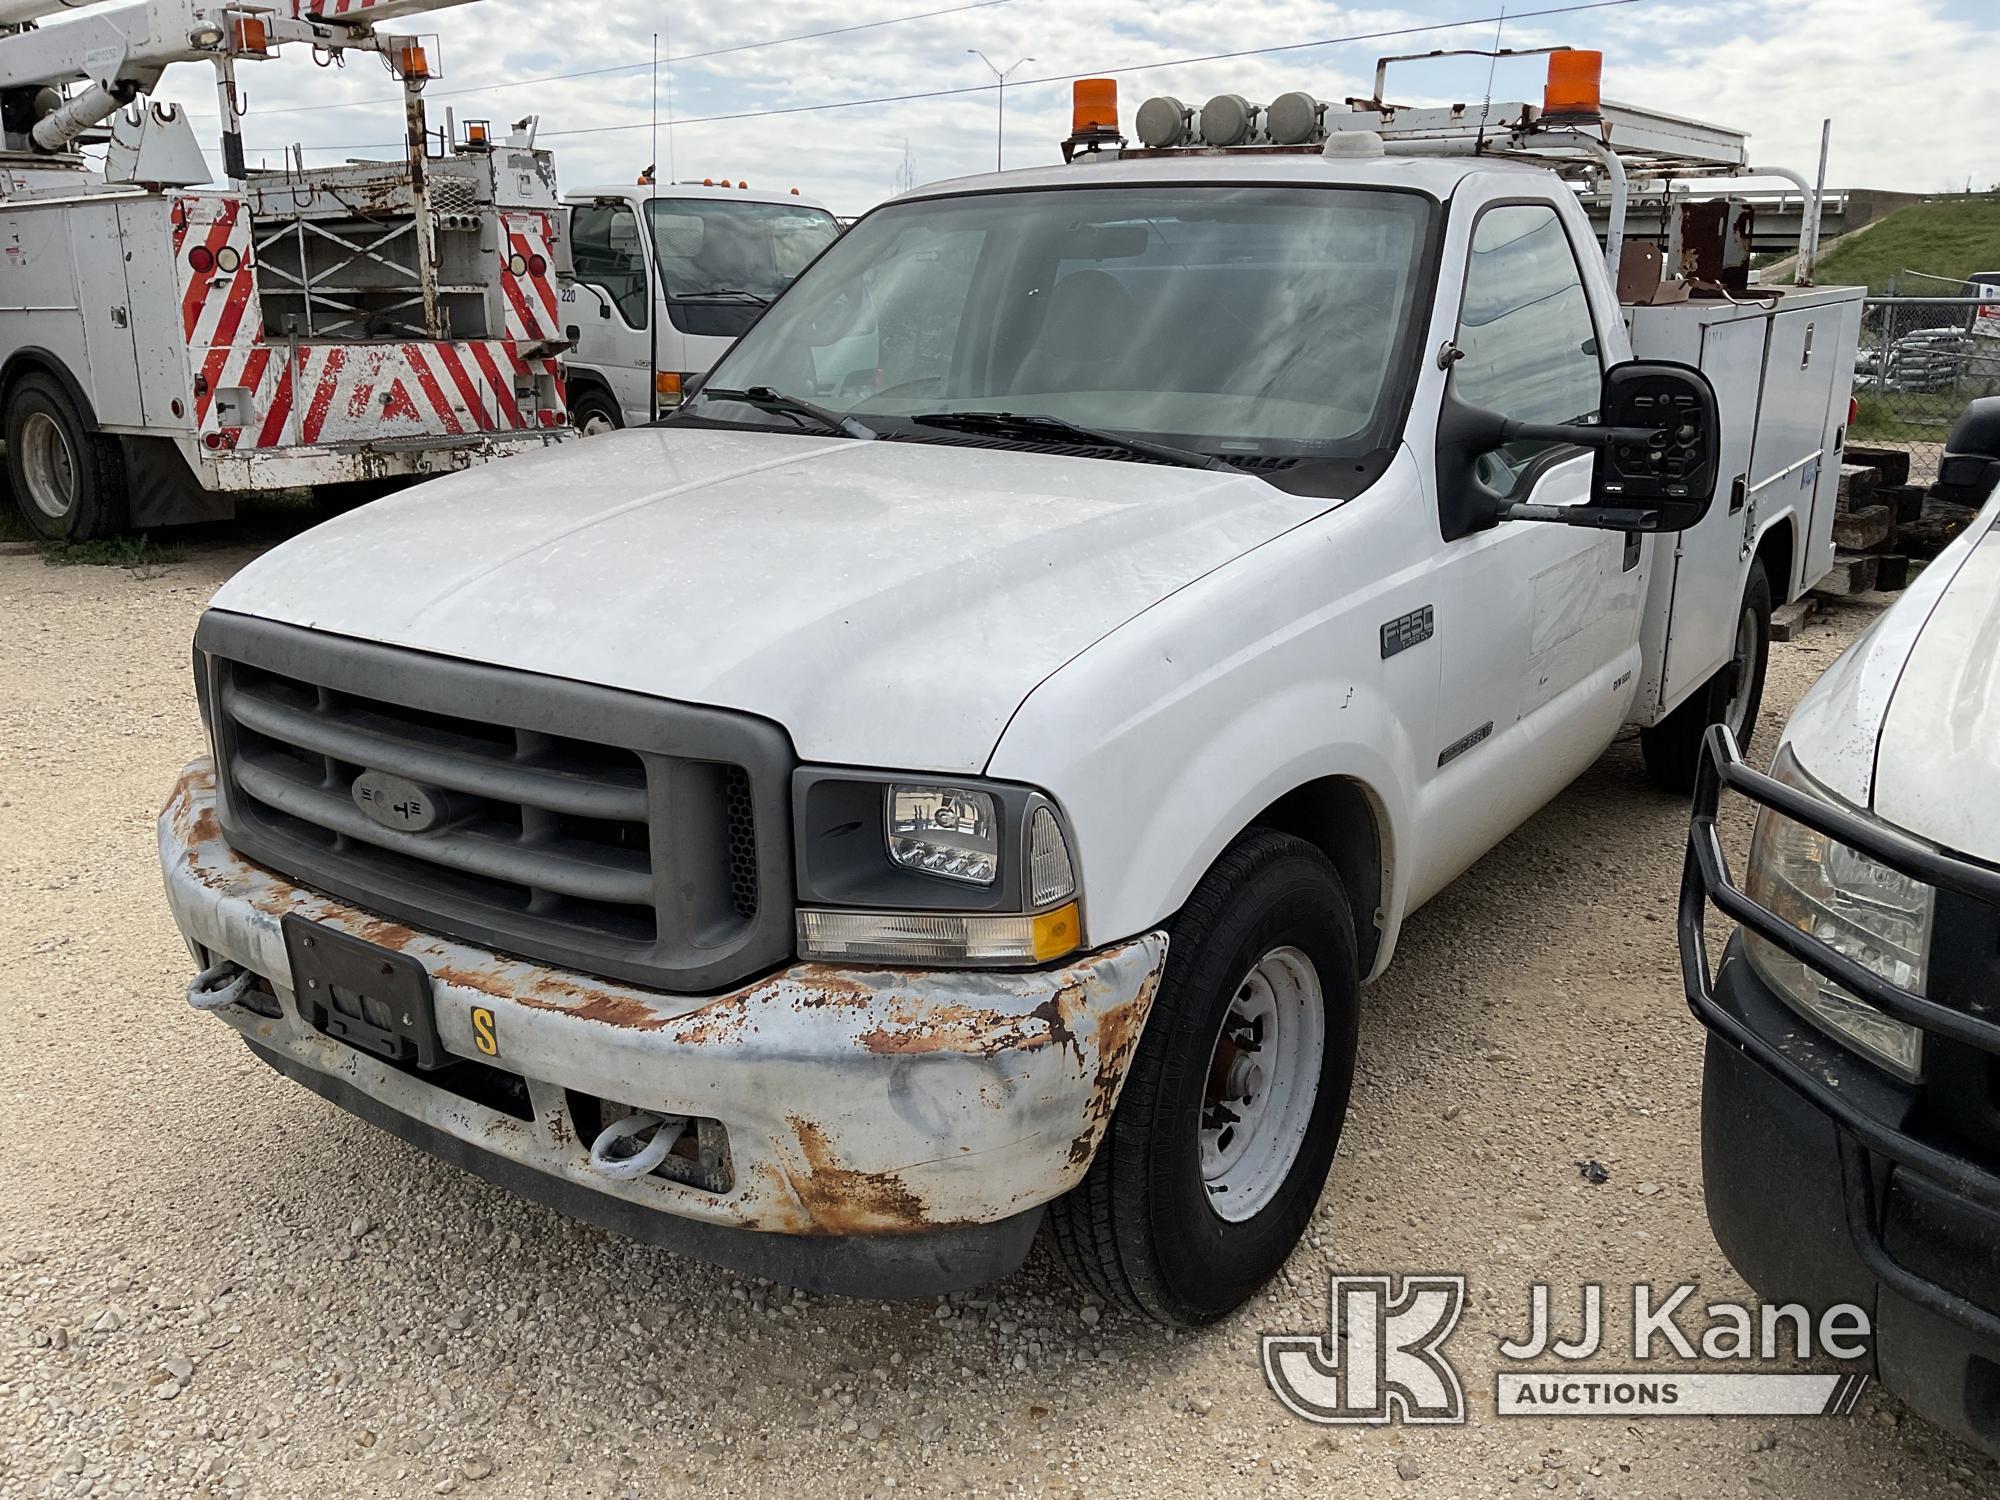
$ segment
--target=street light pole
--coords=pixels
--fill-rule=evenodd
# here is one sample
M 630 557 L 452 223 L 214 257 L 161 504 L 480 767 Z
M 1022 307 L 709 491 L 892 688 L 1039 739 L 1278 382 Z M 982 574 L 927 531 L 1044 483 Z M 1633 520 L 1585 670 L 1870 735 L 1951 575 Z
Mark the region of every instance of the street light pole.
M 978 49 L 967 49 L 969 54 L 976 56 L 992 71 L 996 79 L 996 170 L 1004 170 L 1004 89 L 1007 78 L 1025 64 L 1036 60 L 1032 57 L 1023 57 L 1004 71 L 999 68 Z

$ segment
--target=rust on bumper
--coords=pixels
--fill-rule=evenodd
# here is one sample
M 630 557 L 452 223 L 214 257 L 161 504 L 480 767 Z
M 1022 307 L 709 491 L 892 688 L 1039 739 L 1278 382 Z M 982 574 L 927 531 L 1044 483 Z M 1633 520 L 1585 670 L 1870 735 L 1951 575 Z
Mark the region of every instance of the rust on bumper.
M 170 904 L 183 933 L 204 949 L 266 977 L 283 1013 L 273 1020 L 236 1005 L 217 1013 L 257 1043 L 403 1114 L 538 1171 L 642 1206 L 719 1225 L 799 1236 L 883 1236 L 995 1223 L 1058 1197 L 1085 1171 L 1112 1113 L 1165 963 L 1166 937 L 1155 932 L 1084 955 L 1062 968 L 1029 972 L 871 969 L 797 963 L 720 996 L 673 995 L 538 965 L 384 919 L 295 884 L 229 850 L 216 823 L 214 771 L 205 759 L 186 768 L 159 820 L 159 844 Z M 280 919 L 294 913 L 417 958 L 430 975 L 442 1047 L 453 1057 L 500 1068 L 524 1080 L 535 1118 L 517 1120 L 313 1031 L 293 1003 Z M 733 1182 L 723 1193 L 656 1176 L 616 1182 L 593 1170 L 570 1107 L 569 1090 L 637 1109 L 716 1120 L 726 1127 Z M 473 1011 L 490 1015 L 498 1056 L 479 1045 Z

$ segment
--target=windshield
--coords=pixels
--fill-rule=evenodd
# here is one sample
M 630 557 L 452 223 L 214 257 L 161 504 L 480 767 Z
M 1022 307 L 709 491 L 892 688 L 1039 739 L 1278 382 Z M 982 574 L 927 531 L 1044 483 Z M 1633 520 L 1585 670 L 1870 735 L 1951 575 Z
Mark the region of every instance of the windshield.
M 1050 416 L 1093 430 L 1151 437 L 1221 456 L 1333 457 L 1391 446 L 1414 366 L 1413 327 L 1434 205 L 1414 194 L 1374 190 L 1166 185 L 1024 190 L 893 204 L 860 221 L 724 359 L 709 382 L 717 390 L 764 388 L 811 400 L 889 432 L 899 419 L 981 411 Z M 788 426 L 783 417 L 716 400 L 714 415 Z
M 734 337 L 839 234 L 832 214 L 806 205 L 749 201 L 661 198 L 644 204 L 652 230 L 660 277 L 675 323 L 682 331 Z M 699 304 L 692 317 L 679 304 Z

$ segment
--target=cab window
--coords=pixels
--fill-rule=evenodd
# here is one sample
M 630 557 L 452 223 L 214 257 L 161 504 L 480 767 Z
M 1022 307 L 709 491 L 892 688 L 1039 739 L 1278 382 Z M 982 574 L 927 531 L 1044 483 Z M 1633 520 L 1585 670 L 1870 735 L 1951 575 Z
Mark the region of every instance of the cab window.
M 1596 419 L 1602 378 L 1598 343 L 1575 251 L 1554 208 L 1545 204 L 1509 204 L 1488 208 L 1475 223 L 1456 344 L 1461 356 L 1453 370 L 1453 390 L 1464 401 L 1521 421 L 1564 424 Z M 1535 460 L 1557 446 L 1546 442 L 1516 442 L 1497 452 L 1484 479 L 1505 493 L 1518 483 Z
M 646 326 L 648 305 L 646 273 L 637 220 L 631 206 L 621 203 L 579 205 L 573 210 L 570 223 L 572 256 L 577 279 L 602 290 L 612 301 L 628 325 L 638 327 Z

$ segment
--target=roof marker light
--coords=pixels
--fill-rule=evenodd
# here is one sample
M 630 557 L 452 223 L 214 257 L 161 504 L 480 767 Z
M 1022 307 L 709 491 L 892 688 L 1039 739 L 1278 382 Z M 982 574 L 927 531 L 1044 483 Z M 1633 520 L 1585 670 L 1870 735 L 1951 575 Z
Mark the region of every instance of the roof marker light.
M 1369 130 L 1337 130 L 1329 133 L 1321 150 L 1324 157 L 1331 159 L 1367 159 L 1385 157 L 1384 140 L 1379 133 Z

